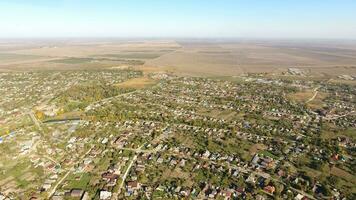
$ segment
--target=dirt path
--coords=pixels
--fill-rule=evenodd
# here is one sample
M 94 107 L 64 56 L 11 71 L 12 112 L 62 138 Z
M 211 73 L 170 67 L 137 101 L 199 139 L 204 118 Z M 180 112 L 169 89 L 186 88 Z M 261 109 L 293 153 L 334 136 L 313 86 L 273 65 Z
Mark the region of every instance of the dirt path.
M 309 99 L 304 103 L 308 103 L 314 100 L 318 93 L 318 89 L 321 87 L 318 87 L 313 90 L 314 91 L 314 95 Z
M 75 164 L 73 164 L 72 167 L 69 168 L 67 172 L 60 180 L 53 188 L 49 193 L 48 195 L 49 199 L 53 196 L 56 191 L 58 187 L 67 177 L 72 171 L 73 169 L 73 167 Z M 83 154 L 76 164 L 81 162 L 82 162 L 82 161 L 87 154 L 89 154 L 94 147 L 90 148 L 85 154 Z
M 125 181 L 132 167 L 134 162 L 137 160 L 138 156 L 136 154 L 131 161 L 122 179 L 122 181 L 118 189 L 117 193 L 114 193 L 112 196 L 112 198 L 113 200 L 117 200 L 122 188 L 123 188 Z M 145 144 L 142 145 L 136 149 L 136 152 L 140 152 L 140 151 Z

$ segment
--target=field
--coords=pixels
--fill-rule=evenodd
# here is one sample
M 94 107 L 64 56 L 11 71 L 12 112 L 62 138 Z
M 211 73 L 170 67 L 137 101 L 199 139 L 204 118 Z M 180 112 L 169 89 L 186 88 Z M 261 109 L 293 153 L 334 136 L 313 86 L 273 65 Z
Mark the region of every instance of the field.
M 301 42 L 265 41 L 258 42 L 254 41 L 236 41 L 234 42 L 179 42 L 181 48 L 174 52 L 162 56 L 157 59 L 150 60 L 146 65 L 159 66 L 171 66 L 177 71 L 184 74 L 224 75 L 235 75 L 243 73 L 258 73 L 262 72 L 275 73 L 281 72 L 291 67 L 298 67 L 306 70 L 312 74 L 318 74 L 322 73 L 331 74 L 335 73 L 342 74 L 349 72 L 354 75 L 356 71 L 356 51 L 355 46 L 345 46 L 338 43 L 332 43 L 330 48 L 325 47 L 325 43 L 313 43 L 309 44 Z
M 134 89 L 144 88 L 152 85 L 155 84 L 155 81 L 149 78 L 145 77 L 139 77 L 141 78 L 136 78 L 130 79 L 122 83 L 116 84 L 117 87 L 124 88 L 136 88 Z
M 31 60 L 41 58 L 45 58 L 41 56 L 31 55 L 16 54 L 10 53 L 0 53 L 0 60 L 3 62 L 12 62 L 22 60 Z
M 307 106 L 311 108 L 319 109 L 323 107 L 323 101 L 328 95 L 327 93 L 319 92 L 315 93 L 317 92 L 313 90 L 305 90 L 307 91 L 302 91 L 290 94 L 289 97 L 292 100 L 294 100 L 300 103 L 306 103 Z
M 332 76 L 348 74 L 356 75 L 356 41 L 350 41 L 279 41 L 225 40 L 122 40 L 118 39 L 104 40 L 94 39 L 65 41 L 59 40 L 28 42 L 0 41 L 0 71 L 17 70 L 70 69 L 112 68 L 125 66 L 132 67 L 141 67 L 147 69 L 155 68 L 162 71 L 168 71 L 183 75 L 204 76 L 228 76 L 249 73 L 267 73 L 280 74 L 291 68 L 299 68 L 313 76 Z
M 80 69 L 91 69 L 114 68 L 119 68 L 124 66 L 133 67 L 142 66 L 147 60 L 154 59 L 173 51 L 180 47 L 175 41 L 108 41 L 81 41 L 61 42 L 57 41 L 37 41 L 35 43 L 28 43 L 24 42 L 20 45 L 14 42 L 10 43 L 0 42 L 0 67 L 1 71 L 36 70 L 57 70 Z

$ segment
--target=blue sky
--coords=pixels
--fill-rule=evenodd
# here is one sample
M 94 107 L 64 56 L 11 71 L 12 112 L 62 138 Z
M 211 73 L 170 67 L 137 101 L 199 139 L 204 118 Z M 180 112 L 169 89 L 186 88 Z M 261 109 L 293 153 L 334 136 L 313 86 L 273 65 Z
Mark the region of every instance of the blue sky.
M 356 0 L 45 0 L 0 0 L 0 37 L 198 37 L 233 37 L 258 38 L 356 38 Z

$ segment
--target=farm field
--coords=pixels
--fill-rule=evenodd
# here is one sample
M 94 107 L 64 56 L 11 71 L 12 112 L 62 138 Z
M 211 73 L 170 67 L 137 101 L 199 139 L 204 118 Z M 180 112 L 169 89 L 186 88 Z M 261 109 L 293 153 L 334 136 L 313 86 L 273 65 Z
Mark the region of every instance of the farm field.
M 0 70 L 34 70 L 49 69 L 53 70 L 60 69 L 99 69 L 113 67 L 124 67 L 155 68 L 161 71 L 168 71 L 183 75 L 196 76 L 224 76 L 239 75 L 249 73 L 262 73 L 279 74 L 287 72 L 289 68 L 297 68 L 312 76 L 335 76 L 349 74 L 356 75 L 356 41 L 323 41 L 317 42 L 299 41 L 261 41 L 239 40 L 226 41 L 206 40 L 125 40 L 110 40 L 48 41 L 43 41 L 36 43 L 24 44 L 20 46 L 16 43 L 0 43 Z

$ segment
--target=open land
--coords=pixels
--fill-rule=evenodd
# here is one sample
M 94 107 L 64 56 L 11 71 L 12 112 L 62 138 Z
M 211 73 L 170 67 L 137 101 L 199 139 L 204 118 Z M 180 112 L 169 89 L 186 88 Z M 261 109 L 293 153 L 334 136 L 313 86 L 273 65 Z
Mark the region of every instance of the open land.
M 289 68 L 301 69 L 303 73 L 314 75 L 356 75 L 356 41 L 310 41 L 306 40 L 286 41 L 277 40 L 273 41 L 233 40 L 120 40 L 93 40 L 68 41 L 64 40 L 52 41 L 22 42 L 23 43 L 7 41 L 0 42 L 0 69 L 5 70 L 54 69 L 79 69 L 117 67 L 131 66 L 156 68 L 175 72 L 183 75 L 214 76 L 223 76 L 240 75 L 246 73 L 280 73 L 287 72 Z

